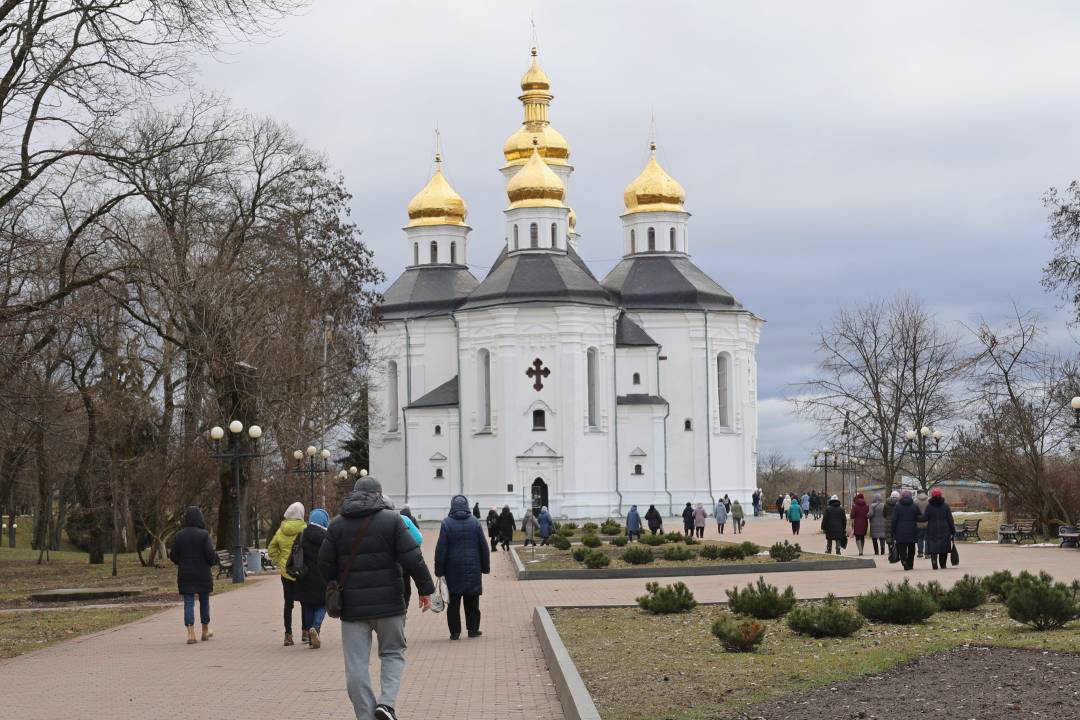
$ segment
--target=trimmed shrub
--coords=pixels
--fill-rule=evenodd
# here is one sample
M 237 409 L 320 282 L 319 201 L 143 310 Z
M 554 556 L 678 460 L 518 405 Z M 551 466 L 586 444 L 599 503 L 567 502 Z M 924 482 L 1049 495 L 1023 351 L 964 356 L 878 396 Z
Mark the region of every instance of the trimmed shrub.
M 596 548 L 601 547 L 602 541 L 597 535 L 593 535 L 589 534 L 582 537 L 581 543 L 589 548 Z
M 572 530 L 576 530 L 578 527 L 577 523 L 573 522 L 565 522 L 567 523 L 563 523 L 562 527 L 568 529 Z
M 1060 582 L 1055 583 L 1050 575 L 1044 572 L 1037 577 L 1024 571 L 1008 587 L 1006 604 L 1008 608 L 1009 617 L 1038 631 L 1044 631 L 1058 629 L 1080 617 L 1080 582 L 1075 582 L 1070 586 Z
M 758 545 L 750 541 L 745 541 L 739 544 L 742 549 L 744 558 L 758 554 L 762 548 Z
M 584 533 L 596 533 L 599 529 L 599 524 L 592 522 L 585 522 L 581 527 Z
M 591 569 L 598 569 L 609 566 L 611 558 L 601 551 L 593 549 L 588 551 L 587 555 L 585 557 L 584 562 L 587 567 Z
M 686 561 L 692 559 L 695 555 L 694 551 L 684 546 L 676 545 L 668 548 L 664 551 L 662 556 L 664 560 L 671 561 Z
M 711 544 L 705 544 L 698 552 L 699 556 L 702 558 L 714 560 L 721 557 L 722 546 Z
M 763 577 L 759 577 L 756 585 L 748 585 L 742 592 L 737 588 L 727 590 L 729 608 L 737 614 L 751 616 L 757 619 L 773 619 L 781 616 L 792 610 L 795 605 L 796 599 L 793 588 L 789 585 L 782 594 L 778 588 L 765 582 Z
M 890 582 L 885 588 L 872 590 L 857 597 L 857 608 L 860 614 L 872 621 L 897 624 L 912 624 L 921 622 L 935 614 L 939 608 L 935 598 L 924 589 L 913 586 L 906 580 L 898 586 Z
M 643 609 L 653 614 L 667 614 L 687 612 L 695 607 L 697 603 L 692 593 L 684 583 L 680 582 L 662 587 L 656 582 L 650 582 L 646 584 L 647 594 L 636 598 L 638 605 Z
M 720 547 L 720 558 L 727 560 L 742 560 L 745 556 L 745 552 L 741 545 L 724 545 Z
M 601 534 L 608 535 L 618 535 L 623 534 L 623 528 L 621 524 L 613 520 L 609 519 L 601 523 L 600 530 Z
M 584 547 L 578 547 L 573 550 L 572 555 L 573 559 L 578 562 L 584 562 L 586 558 L 591 551 L 590 548 Z
M 801 546 L 797 543 L 793 545 L 786 540 L 782 542 L 778 542 L 771 546 L 769 552 L 770 557 L 779 562 L 788 562 L 796 560 L 801 556 Z
M 693 537 L 685 537 L 682 542 L 686 545 L 694 545 L 701 544 L 700 540 Z
M 764 638 L 766 631 L 766 626 L 755 620 L 741 620 L 725 612 L 713 622 L 711 629 L 712 634 L 719 640 L 728 652 L 753 652 Z
M 1001 570 L 995 572 L 988 576 L 983 577 L 981 581 L 988 594 L 997 599 L 1004 602 L 1007 596 L 1007 591 L 1009 586 L 1015 579 L 1010 570 Z
M 558 529 L 557 534 L 558 534 L 564 537 L 570 537 L 574 535 L 576 530 L 565 526 Z
M 679 542 L 683 540 L 685 536 L 683 533 L 677 532 L 669 532 L 661 534 L 667 542 Z
M 640 536 L 639 542 L 649 546 L 658 546 L 664 544 L 666 541 L 665 536 L 661 535 L 653 535 L 649 534 Z
M 829 637 L 847 637 L 853 634 L 863 626 L 865 622 L 862 616 L 852 610 L 841 605 L 832 594 L 828 594 L 823 604 L 796 607 L 786 617 L 789 628 L 794 632 L 816 638 Z
M 941 610 L 949 611 L 972 610 L 987 602 L 987 592 L 978 578 L 966 574 L 947 591 L 943 590 L 940 584 L 934 581 L 918 586 L 931 594 Z
M 628 538 L 625 536 L 616 536 L 611 538 L 610 543 L 615 546 L 622 547 L 628 544 Z
M 571 546 L 570 540 L 566 536 L 559 534 L 555 534 L 550 537 L 549 542 L 550 545 L 560 550 L 569 550 Z
M 644 547 L 637 546 L 635 547 L 630 547 L 623 551 L 620 557 L 623 561 L 629 564 L 636 565 L 652 563 L 655 559 L 652 551 Z

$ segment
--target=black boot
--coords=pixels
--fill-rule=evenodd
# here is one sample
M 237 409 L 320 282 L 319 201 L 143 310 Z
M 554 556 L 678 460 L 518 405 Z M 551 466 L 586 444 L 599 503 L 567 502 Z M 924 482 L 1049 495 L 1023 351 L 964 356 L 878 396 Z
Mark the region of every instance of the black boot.
M 933 569 L 938 569 L 938 561 L 936 553 L 935 555 L 931 555 L 932 570 Z

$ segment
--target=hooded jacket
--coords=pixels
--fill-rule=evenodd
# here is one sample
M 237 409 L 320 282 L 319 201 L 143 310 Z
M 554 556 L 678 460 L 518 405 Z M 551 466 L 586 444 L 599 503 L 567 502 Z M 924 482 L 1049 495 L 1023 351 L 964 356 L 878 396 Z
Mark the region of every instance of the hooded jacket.
M 536 533 L 539 527 L 539 522 L 536 516 L 533 512 L 527 510 L 524 514 L 522 525 L 526 538 L 531 541 L 535 542 Z
M 490 549 L 481 525 L 469 510 L 467 499 L 462 495 L 457 495 L 452 498 L 450 513 L 442 521 L 435 552 L 435 575 L 445 578 L 448 592 L 458 595 L 482 595 L 482 575 L 490 572 Z
M 919 494 L 915 499 L 915 503 L 919 511 L 920 517 L 925 517 L 929 503 L 929 498 L 921 490 Z M 918 523 L 917 527 L 925 530 L 927 526 L 927 522 L 923 520 Z
M 682 517 L 685 530 L 691 530 L 694 526 L 694 512 L 690 503 L 687 503 L 682 513 Z
M 627 534 L 640 534 L 642 527 L 641 518 L 636 505 L 632 505 L 626 516 L 626 528 Z
M 899 502 L 900 498 L 896 497 L 895 498 L 891 496 L 885 500 L 883 514 L 885 522 L 885 535 L 886 539 L 891 541 L 894 539 L 893 532 L 892 516 Z
M 508 507 L 505 506 L 498 517 L 498 533 L 501 542 L 509 543 L 512 540 L 516 524 L 514 517 Z
M 184 527 L 175 535 L 169 557 L 172 562 L 177 565 L 177 585 L 179 594 L 191 594 L 208 593 L 213 591 L 213 576 L 211 570 L 212 566 L 218 563 L 218 558 L 209 534 L 205 527 L 204 517 L 198 507 L 192 506 L 186 509 L 183 522 Z
M 499 522 L 500 514 L 493 508 L 491 508 L 486 517 L 487 534 L 491 539 L 495 539 L 499 537 Z
M 707 512 L 701 503 L 694 509 L 693 514 L 694 526 L 704 528 L 706 525 Z
M 541 537 L 546 539 L 553 533 L 553 521 L 547 507 L 542 507 L 538 519 Z
M 286 567 L 294 542 L 307 525 L 302 519 L 284 519 L 268 545 L 268 554 L 284 579 L 291 581 L 296 581 L 293 577 L 287 574 Z
M 869 521 L 869 532 L 872 538 L 882 539 L 886 537 L 886 528 L 885 503 L 879 498 L 875 498 L 869 509 L 868 517 Z
M 901 496 L 899 501 L 894 508 L 891 515 L 891 527 L 893 539 L 898 543 L 916 543 L 916 530 L 919 517 L 918 508 L 910 495 Z
M 718 502 L 714 510 L 715 515 L 715 519 L 718 524 L 723 524 L 727 522 L 728 511 L 726 505 L 722 502 Z
M 868 517 L 870 509 L 864 498 L 856 497 L 852 504 L 850 514 L 853 532 L 857 536 L 864 536 L 868 533 L 869 525 Z
M 953 537 L 955 533 L 955 527 L 953 515 L 951 509 L 942 496 L 929 497 L 925 518 L 927 524 L 926 531 L 927 554 L 941 554 L 950 552 Z
M 739 521 L 744 519 L 744 511 L 741 505 L 738 500 L 733 502 L 730 512 L 730 515 L 733 520 Z M 718 522 L 720 521 L 718 517 Z
M 659 530 L 663 524 L 661 515 L 654 505 L 651 504 L 645 515 L 645 519 L 649 527 L 650 531 Z
M 321 606 L 325 604 L 325 591 L 327 582 L 320 570 L 318 560 L 319 553 L 326 534 L 326 528 L 315 524 L 308 524 L 302 531 L 302 547 L 305 565 L 307 569 L 305 576 L 297 581 L 294 590 L 294 598 L 301 603 L 316 606 Z
M 418 545 L 398 513 L 392 510 L 383 498 L 381 486 L 375 478 L 368 476 L 357 480 L 353 491 L 344 503 L 340 514 L 331 521 L 319 554 L 319 567 L 323 577 L 329 581 L 337 579 L 348 560 L 354 540 L 364 524 L 368 523 L 342 591 L 342 621 L 354 621 L 401 615 L 406 609 L 403 594 L 402 571 L 413 579 L 421 597 L 434 593 L 434 584 Z
M 786 511 L 786 517 L 789 522 L 801 522 L 803 515 L 800 504 L 792 501 Z
M 838 499 L 830 499 L 825 507 L 821 523 L 821 528 L 824 532 L 827 540 L 842 540 L 846 535 L 847 519 L 846 514 Z

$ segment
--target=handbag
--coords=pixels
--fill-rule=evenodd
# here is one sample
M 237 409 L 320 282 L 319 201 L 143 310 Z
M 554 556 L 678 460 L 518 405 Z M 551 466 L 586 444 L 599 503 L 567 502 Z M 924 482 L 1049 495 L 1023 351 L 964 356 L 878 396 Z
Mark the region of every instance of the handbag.
M 430 598 L 431 604 L 430 610 L 435 613 L 440 613 L 444 611 L 448 602 L 447 591 L 443 577 L 438 577 L 435 586 L 435 591 Z
M 889 551 L 888 562 L 891 564 L 895 564 L 900 560 L 897 546 L 895 542 L 889 543 Z
M 954 540 L 951 545 L 950 557 L 950 561 L 952 566 L 957 566 L 959 563 L 959 555 L 957 547 Z
M 340 619 L 343 608 L 343 593 L 348 576 L 362 540 L 374 516 L 374 513 L 369 515 L 358 531 L 353 541 L 348 560 L 339 573 L 339 578 L 330 581 L 327 585 L 325 593 L 325 606 L 327 615 L 336 619 Z

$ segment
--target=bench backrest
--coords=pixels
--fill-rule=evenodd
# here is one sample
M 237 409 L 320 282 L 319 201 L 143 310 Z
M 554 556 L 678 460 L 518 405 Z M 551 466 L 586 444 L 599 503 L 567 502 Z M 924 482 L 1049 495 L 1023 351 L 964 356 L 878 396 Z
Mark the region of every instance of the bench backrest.
M 217 555 L 220 560 L 231 560 L 231 552 L 227 550 L 217 550 Z
M 1015 524 L 1016 529 L 1021 532 L 1032 532 L 1034 528 L 1035 520 L 1017 520 Z
M 964 529 L 969 531 L 974 530 L 978 530 L 979 526 L 981 522 L 981 519 L 965 519 L 963 525 Z
M 1063 525 L 1059 526 L 1059 527 L 1059 535 L 1075 534 L 1078 532 L 1075 526 Z
M 998 527 L 1000 532 L 1013 532 L 1016 530 L 1016 526 L 1013 524 L 1002 524 Z

